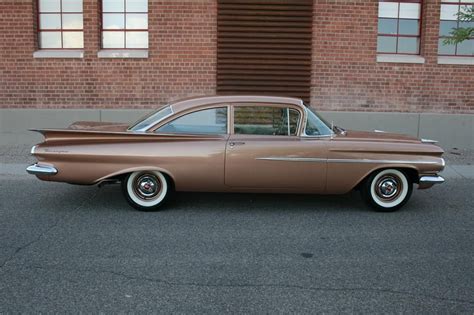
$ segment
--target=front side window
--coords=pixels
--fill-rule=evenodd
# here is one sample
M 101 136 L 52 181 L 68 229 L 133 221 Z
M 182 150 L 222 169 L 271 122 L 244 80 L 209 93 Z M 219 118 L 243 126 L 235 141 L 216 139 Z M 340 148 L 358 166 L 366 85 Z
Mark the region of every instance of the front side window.
M 214 108 L 197 111 L 182 116 L 162 126 L 155 131 L 157 133 L 191 134 L 227 134 L 227 107 L 221 107 L 217 108 Z
M 102 0 L 102 48 L 109 49 L 148 49 L 148 0 Z
M 421 9 L 422 5 L 421 0 L 393 1 L 387 1 L 383 0 L 379 1 L 378 24 L 378 32 L 377 53 L 402 54 L 420 54 L 420 33 L 421 27 L 420 23 L 421 15 Z
M 474 0 L 442 0 L 441 5 L 439 36 L 438 54 L 441 55 L 464 56 L 474 56 L 474 37 L 457 44 L 445 45 L 444 41 L 448 38 L 452 37 L 451 32 L 457 28 L 470 28 L 474 27 L 474 22 L 460 21 L 457 15 L 462 12 L 467 12 L 474 7 Z
M 40 49 L 79 49 L 83 48 L 83 4 L 82 0 L 38 0 L 38 39 Z
M 292 109 L 283 107 L 261 106 L 236 106 L 234 109 L 234 134 L 261 135 L 293 136 L 297 134 L 300 117 L 299 111 Z
M 307 107 L 306 110 L 307 115 L 307 119 L 305 128 L 305 132 L 304 132 L 306 136 L 327 136 L 333 134 L 333 132 L 329 126 L 324 120 L 319 117 L 311 107 Z

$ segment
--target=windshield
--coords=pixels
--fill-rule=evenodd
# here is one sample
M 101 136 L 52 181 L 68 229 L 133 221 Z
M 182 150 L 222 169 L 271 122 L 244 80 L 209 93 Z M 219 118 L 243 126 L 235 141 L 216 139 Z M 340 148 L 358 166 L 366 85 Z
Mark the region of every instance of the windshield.
M 145 131 L 160 121 L 169 116 L 173 113 L 173 112 L 170 106 L 166 106 L 162 108 L 145 116 L 140 119 L 135 123 L 130 126 L 128 130 L 135 131 Z
M 306 107 L 307 119 L 305 130 L 305 135 L 310 136 L 325 136 L 333 134 L 333 133 L 327 122 L 318 116 L 314 110 L 310 107 Z

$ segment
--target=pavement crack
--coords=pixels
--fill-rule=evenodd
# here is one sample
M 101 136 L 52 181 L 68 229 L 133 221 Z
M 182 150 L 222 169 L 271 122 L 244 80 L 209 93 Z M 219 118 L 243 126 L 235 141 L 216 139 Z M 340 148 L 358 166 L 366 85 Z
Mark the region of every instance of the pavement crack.
M 198 287 L 215 288 L 269 288 L 292 289 L 311 291 L 332 292 L 361 292 L 378 293 L 400 295 L 415 298 L 424 298 L 439 301 L 454 303 L 470 304 L 474 306 L 474 301 L 469 300 L 443 297 L 427 294 L 390 289 L 377 288 L 355 287 L 327 287 L 307 286 L 292 284 L 268 283 L 227 283 L 229 284 L 215 283 L 185 282 L 170 281 L 158 278 L 131 275 L 123 272 L 104 270 L 99 270 L 83 268 L 65 268 L 34 266 L 25 266 L 26 269 L 37 269 L 49 271 L 84 272 L 99 274 L 107 274 L 133 281 L 145 281 L 159 284 L 169 286 Z
M 44 231 L 40 233 L 37 237 L 30 241 L 18 247 L 11 247 L 16 249 L 14 251 L 7 259 L 6 258 L 0 266 L 0 270 L 1 270 L 10 262 L 15 259 L 16 255 L 22 251 L 30 247 L 34 244 L 39 242 L 51 231 L 56 227 L 57 227 L 60 222 L 64 217 L 64 216 L 57 218 L 55 222 L 47 227 Z M 97 196 L 99 190 L 97 190 L 92 196 L 84 201 L 72 210 L 72 212 L 76 211 L 80 209 L 95 198 L 95 196 Z

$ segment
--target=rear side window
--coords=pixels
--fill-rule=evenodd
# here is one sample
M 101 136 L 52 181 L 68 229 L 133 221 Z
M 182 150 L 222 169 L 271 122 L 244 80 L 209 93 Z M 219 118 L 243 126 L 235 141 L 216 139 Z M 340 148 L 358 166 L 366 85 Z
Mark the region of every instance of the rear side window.
M 217 108 L 214 108 L 197 111 L 182 116 L 166 124 L 155 131 L 157 133 L 191 134 L 227 134 L 227 107 L 221 107 Z
M 295 136 L 297 133 L 300 116 L 298 111 L 290 108 L 266 106 L 236 106 L 234 109 L 234 134 L 262 135 Z

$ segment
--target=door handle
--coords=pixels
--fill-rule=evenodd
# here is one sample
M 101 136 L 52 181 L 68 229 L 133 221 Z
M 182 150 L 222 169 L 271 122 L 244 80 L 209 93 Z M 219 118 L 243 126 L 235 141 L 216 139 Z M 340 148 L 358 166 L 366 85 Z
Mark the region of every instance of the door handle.
M 231 147 L 239 145 L 244 145 L 245 143 L 246 142 L 235 141 L 235 142 L 233 141 L 228 144 L 231 146 Z

